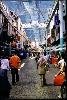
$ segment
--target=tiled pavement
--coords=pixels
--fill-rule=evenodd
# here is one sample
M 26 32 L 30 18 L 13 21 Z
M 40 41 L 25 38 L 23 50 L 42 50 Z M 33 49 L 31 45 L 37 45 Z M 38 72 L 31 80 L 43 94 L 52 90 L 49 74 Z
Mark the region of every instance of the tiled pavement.
M 59 86 L 58 89 L 57 87 L 53 85 L 53 79 L 55 74 L 57 73 L 58 69 L 53 66 L 50 66 L 49 72 L 46 73 L 46 80 L 48 85 L 43 87 L 41 87 L 40 76 L 39 77 L 38 72 L 36 67 L 36 63 L 34 59 L 35 58 L 31 58 L 21 61 L 24 63 L 24 67 L 23 65 L 22 67 L 19 71 L 20 80 L 19 83 L 16 84 L 18 85 L 12 86 L 12 88 L 10 92 L 10 98 L 13 99 L 58 99 Z M 9 71 L 8 74 L 10 85 L 11 83 L 11 75 Z

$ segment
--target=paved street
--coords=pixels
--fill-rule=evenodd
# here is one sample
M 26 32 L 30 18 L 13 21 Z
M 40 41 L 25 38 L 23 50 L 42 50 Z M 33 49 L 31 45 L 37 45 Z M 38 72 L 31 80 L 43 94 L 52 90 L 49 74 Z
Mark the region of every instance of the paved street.
M 57 95 L 58 97 L 59 87 L 58 88 L 55 86 L 53 86 L 53 77 L 55 74 L 56 72 L 57 74 L 58 69 L 52 66 L 50 66 L 49 72 L 46 73 L 47 84 L 49 85 L 42 87 L 41 86 L 40 80 L 41 82 L 40 77 L 38 74 L 37 68 L 36 67 L 36 63 L 34 59 L 35 58 L 30 58 L 28 59 L 27 59 L 23 61 L 24 63 L 22 67 L 19 71 L 20 80 L 18 84 L 17 82 L 17 85 L 13 86 L 12 87 L 10 94 L 10 98 L 13 99 L 57 99 L 58 98 Z M 9 71 L 8 74 L 10 83 L 11 85 L 11 75 Z

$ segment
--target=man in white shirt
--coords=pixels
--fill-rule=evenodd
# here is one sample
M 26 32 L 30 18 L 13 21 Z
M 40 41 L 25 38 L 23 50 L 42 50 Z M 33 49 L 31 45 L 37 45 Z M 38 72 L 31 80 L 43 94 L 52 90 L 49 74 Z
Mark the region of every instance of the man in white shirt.
M 9 61 L 6 57 L 5 59 L 1 59 L 1 69 L 7 69 L 8 71 L 9 67 Z
M 61 57 L 58 63 L 58 64 L 60 67 L 60 68 L 64 67 L 65 62 L 63 58 Z
M 11 86 L 8 80 L 7 73 L 8 68 L 9 70 L 9 61 L 7 57 L 3 56 L 2 56 L 0 60 L 1 64 L 0 62 L 0 100 L 8 100 L 10 92 Z M 2 72 L 2 73 L 1 74 L 1 72 Z
M 8 58 L 3 56 L 1 59 L 1 65 L 0 67 L 4 72 L 5 79 L 7 76 L 7 70 L 9 70 L 9 62 Z

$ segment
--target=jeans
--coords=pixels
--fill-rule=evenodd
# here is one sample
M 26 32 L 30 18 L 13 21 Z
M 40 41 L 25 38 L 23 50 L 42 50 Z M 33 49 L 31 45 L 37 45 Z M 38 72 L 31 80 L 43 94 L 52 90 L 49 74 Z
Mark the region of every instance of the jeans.
M 12 84 L 14 84 L 14 83 L 19 81 L 19 78 L 18 69 L 14 68 L 11 68 L 12 80 Z M 15 82 L 15 78 L 16 76 L 16 80 Z

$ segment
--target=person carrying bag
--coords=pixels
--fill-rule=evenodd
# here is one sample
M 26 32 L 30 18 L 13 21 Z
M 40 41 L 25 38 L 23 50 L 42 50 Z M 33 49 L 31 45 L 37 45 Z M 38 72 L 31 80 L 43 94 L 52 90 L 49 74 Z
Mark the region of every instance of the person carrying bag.
M 65 62 L 63 58 L 62 61 L 61 59 L 58 63 L 58 66 L 60 66 L 60 68 L 59 72 L 55 75 L 54 80 L 54 85 L 60 86 L 63 85 L 63 84 L 65 80 Z
M 65 92 L 66 94 L 66 80 L 65 71 L 66 63 L 63 58 L 63 55 L 58 63 L 59 68 L 60 68 L 59 72 L 55 75 L 54 80 L 54 84 L 55 86 L 60 86 L 60 90 L 58 94 L 58 98 L 63 98 L 64 94 Z M 57 88 L 58 88 L 59 87 L 57 87 Z

